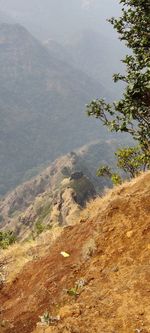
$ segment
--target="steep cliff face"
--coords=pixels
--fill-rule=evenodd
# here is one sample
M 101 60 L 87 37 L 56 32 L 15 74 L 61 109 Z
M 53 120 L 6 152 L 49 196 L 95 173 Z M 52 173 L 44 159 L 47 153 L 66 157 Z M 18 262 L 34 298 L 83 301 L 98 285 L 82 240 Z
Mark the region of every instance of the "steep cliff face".
M 33 261 L 28 262 L 12 282 L 3 284 L 0 293 L 0 304 L 1 308 L 0 321 L 2 333 L 43 333 L 43 330 L 47 333 L 83 333 L 116 332 L 120 333 L 141 332 L 148 333 L 150 325 L 149 284 L 149 259 L 150 243 L 149 238 L 150 224 L 150 171 L 130 182 L 122 185 L 110 191 L 102 198 L 98 198 L 90 203 L 84 211 L 77 225 L 67 227 L 49 248 L 44 256 Z M 49 319 L 41 323 L 39 316 Z M 5 251 L 5 262 L 7 257 L 7 253 Z M 67 255 L 62 255 L 64 250 Z M 9 252 L 9 261 L 11 257 Z

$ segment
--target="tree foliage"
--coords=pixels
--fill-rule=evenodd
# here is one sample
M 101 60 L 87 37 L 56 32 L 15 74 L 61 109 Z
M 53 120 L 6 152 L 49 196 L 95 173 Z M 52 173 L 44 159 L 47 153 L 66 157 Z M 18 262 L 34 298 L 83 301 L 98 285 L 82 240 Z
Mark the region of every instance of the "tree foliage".
M 97 176 L 100 177 L 106 177 L 110 179 L 111 179 L 111 180 L 113 184 L 114 185 L 118 185 L 122 183 L 122 181 L 121 176 L 117 173 L 112 171 L 110 167 L 106 165 L 104 165 L 100 167 L 97 171 Z
M 122 149 L 118 149 L 115 154 L 117 159 L 117 166 L 120 168 L 131 177 L 134 177 L 138 175 L 140 171 L 145 171 L 146 167 L 148 164 L 148 160 L 144 153 L 142 151 L 139 146 L 135 146 L 137 147 L 126 147 Z
M 125 64 L 126 68 L 125 74 L 122 75 L 119 73 L 113 75 L 114 82 L 123 81 L 126 85 L 123 96 L 120 100 L 111 104 L 106 103 L 104 99 L 93 100 L 88 106 L 88 115 L 92 115 L 101 120 L 103 124 L 107 126 L 112 131 L 129 132 L 136 141 L 137 139 L 145 156 L 147 156 L 147 161 L 150 160 L 150 26 L 149 22 L 150 16 L 150 0 L 121 0 L 120 3 L 122 6 L 122 15 L 118 18 L 112 18 L 109 20 L 119 35 L 120 40 L 124 41 L 127 47 L 131 50 L 122 62 Z
M 130 178 L 132 178 L 138 175 L 141 171 L 145 171 L 146 166 L 150 166 L 148 158 L 145 155 L 141 149 L 140 146 L 136 146 L 132 147 L 125 147 L 122 149 L 118 149 L 115 153 L 115 155 L 117 159 L 117 167 L 122 170 L 123 170 L 126 175 Z M 122 183 L 122 178 L 120 174 L 112 171 L 112 170 L 109 166 L 105 165 L 102 165 L 97 171 L 97 176 L 99 177 L 104 176 L 102 177 L 107 177 L 111 180 L 114 185 L 118 185 Z

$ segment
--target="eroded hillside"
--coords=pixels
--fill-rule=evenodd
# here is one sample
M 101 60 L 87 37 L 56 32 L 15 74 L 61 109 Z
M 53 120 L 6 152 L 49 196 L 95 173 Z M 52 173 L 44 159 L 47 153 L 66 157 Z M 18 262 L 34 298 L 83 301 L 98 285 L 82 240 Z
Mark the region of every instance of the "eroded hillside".
M 71 332 L 76 333 L 106 333 L 110 332 L 127 333 L 141 332 L 146 333 L 150 332 L 150 305 L 149 301 L 150 293 L 150 280 L 149 261 L 150 241 L 149 237 L 150 225 L 150 171 L 129 183 L 124 184 L 109 192 L 102 198 L 98 198 L 89 204 L 83 213 L 77 225 L 67 227 L 49 248 L 44 256 L 26 264 L 14 280 L 9 283 L 5 282 L 1 287 L 0 296 L 0 305 L 1 309 L 0 320 L 2 333 L 61 333 Z M 39 323 L 40 318 L 47 310 L 49 314 L 49 326 Z M 65 250 L 70 256 L 65 258 L 60 254 Z

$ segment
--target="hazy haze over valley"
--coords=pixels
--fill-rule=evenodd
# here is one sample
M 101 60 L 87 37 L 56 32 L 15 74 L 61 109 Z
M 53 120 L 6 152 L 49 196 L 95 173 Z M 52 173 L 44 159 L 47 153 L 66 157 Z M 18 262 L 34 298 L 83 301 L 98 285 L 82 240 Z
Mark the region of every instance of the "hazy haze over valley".
M 113 15 L 117 16 L 120 10 L 119 5 L 113 0 L 102 1 L 74 0 L 25 0 L 0 0 L 0 195 L 4 193 L 37 171 L 41 165 L 53 160 L 59 156 L 96 139 L 106 139 L 108 135 L 105 129 L 97 122 L 92 119 L 88 119 L 84 111 L 85 105 L 93 98 L 103 97 L 111 99 L 118 97 L 121 91 L 120 87 L 114 87 L 110 76 L 121 68 L 121 59 L 124 51 L 110 24 L 106 23 L 106 19 Z
M 120 9 L 117 1 L 113 0 L 107 0 L 103 1 L 97 0 L 28 0 L 0 0 L 0 6 L 1 10 L 7 13 L 15 20 L 24 25 L 34 34 L 41 39 L 52 38 L 58 41 L 62 40 L 66 40 L 75 33 L 88 28 L 88 29 L 95 30 L 101 32 L 105 35 L 110 36 L 114 35 L 113 29 L 110 25 L 106 24 L 106 19 L 114 15 L 119 15 Z

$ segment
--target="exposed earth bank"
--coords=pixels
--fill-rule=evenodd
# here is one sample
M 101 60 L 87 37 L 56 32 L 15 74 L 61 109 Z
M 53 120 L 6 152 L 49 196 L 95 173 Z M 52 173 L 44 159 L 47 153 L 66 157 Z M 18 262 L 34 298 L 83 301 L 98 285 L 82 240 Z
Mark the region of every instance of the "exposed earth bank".
M 54 243 L 47 251 L 45 256 L 32 262 L 27 263 L 14 280 L 3 285 L 0 291 L 0 332 L 5 333 L 119 333 L 150 333 L 150 236 L 150 171 L 131 181 L 109 191 L 105 197 L 96 199 L 86 207 L 77 225 L 66 227 Z M 39 316 L 43 316 L 45 312 L 49 311 L 49 327 L 40 323 Z M 66 257 L 61 255 L 62 250 L 70 255 Z

